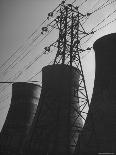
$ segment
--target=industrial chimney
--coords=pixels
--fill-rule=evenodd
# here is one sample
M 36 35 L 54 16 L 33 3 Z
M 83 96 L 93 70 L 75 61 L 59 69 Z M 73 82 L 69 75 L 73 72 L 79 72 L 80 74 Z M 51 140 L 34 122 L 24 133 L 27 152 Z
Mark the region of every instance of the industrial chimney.
M 96 41 L 93 46 L 94 50 L 95 50 L 96 68 L 95 80 L 92 99 L 89 110 L 87 118 L 83 129 L 79 137 L 75 153 L 75 155 L 84 155 L 89 154 L 93 155 L 100 154 L 111 154 L 116 153 L 116 33 L 115 33 L 104 36 Z
M 37 107 L 38 104 L 41 91 L 41 87 L 38 85 L 30 83 L 22 82 L 16 82 L 18 83 L 13 83 L 12 88 L 12 95 L 11 104 L 7 115 L 6 120 L 3 126 L 2 130 L 0 134 L 0 149 L 2 155 L 9 155 L 9 154 L 13 155 L 17 155 L 20 153 L 23 142 L 26 137 L 26 136 L 28 133 L 34 117 Z
M 62 155 L 66 154 L 67 155 L 71 155 L 74 149 L 75 143 L 76 142 L 78 138 L 79 132 L 82 128 L 83 125 L 82 120 L 79 114 L 79 104 L 78 93 L 79 81 L 80 73 L 78 69 L 77 68 L 62 64 L 56 64 L 54 65 L 49 65 L 43 68 L 42 71 L 42 90 L 40 98 L 40 105 L 35 117 L 34 122 L 33 128 L 30 136 L 30 140 L 26 143 L 27 147 L 27 151 L 25 154 L 54 155 Z

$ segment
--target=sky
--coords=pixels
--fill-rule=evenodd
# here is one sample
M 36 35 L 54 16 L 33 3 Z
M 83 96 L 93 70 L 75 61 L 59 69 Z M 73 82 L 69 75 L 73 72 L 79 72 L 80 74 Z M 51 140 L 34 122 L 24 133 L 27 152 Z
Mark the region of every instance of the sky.
M 0 66 L 20 47 L 25 44 L 30 43 L 30 40 L 27 41 L 27 39 L 38 27 L 46 18 L 49 12 L 50 12 L 62 1 L 58 0 L 0 0 Z M 11 58 L 11 62 L 5 64 L 5 68 L 0 68 L 0 81 L 12 81 L 16 73 L 21 70 L 39 54 L 41 53 L 44 47 L 53 41 L 57 38 L 54 31 L 54 33 L 48 36 L 41 44 L 35 44 L 31 53 L 27 56 L 26 56 L 24 60 L 19 63 L 16 63 L 16 66 L 13 68 L 7 68 L 19 55 L 18 54 Z M 89 99 L 91 99 L 93 86 L 94 82 L 95 72 L 95 54 L 92 49 L 91 52 L 82 59 L 82 63 L 86 82 Z M 0 97 L 0 130 L 2 127 L 4 122 L 9 108 L 11 96 L 11 91 L 12 87 L 7 84 L 2 84 L 0 87 L 1 92 Z M 112 11 L 116 9 L 116 3 L 114 3 L 109 6 L 97 12 L 90 16 L 84 26 L 85 30 L 88 32 L 96 25 L 102 20 L 108 16 Z M 55 54 L 53 53 L 43 57 L 37 62 L 27 71 L 24 70 L 23 74 L 16 81 L 27 81 L 31 77 L 41 70 L 42 67 L 46 65 L 54 58 Z M 98 32 L 94 34 L 94 36 L 87 43 L 84 47 L 91 47 L 96 39 L 104 35 L 111 33 L 116 32 L 116 21 Z M 103 4 L 106 0 L 86 0 L 88 1 L 81 6 L 79 11 L 86 14 L 89 11 L 93 11 L 99 6 Z M 98 27 L 102 26 L 110 21 L 116 17 L 116 13 L 113 15 L 104 22 L 104 24 Z M 39 75 L 32 79 L 35 80 L 41 80 L 41 74 L 37 74 Z M 77 6 L 83 2 L 83 0 L 78 0 L 73 4 L 78 5 Z M 67 0 L 69 3 L 74 1 L 72 0 Z M 42 31 L 38 29 L 38 34 Z M 4 99 L 8 94 L 8 98 Z M 109 0 L 110 3 L 114 0 Z M 22 53 L 22 57 L 25 54 L 25 53 Z

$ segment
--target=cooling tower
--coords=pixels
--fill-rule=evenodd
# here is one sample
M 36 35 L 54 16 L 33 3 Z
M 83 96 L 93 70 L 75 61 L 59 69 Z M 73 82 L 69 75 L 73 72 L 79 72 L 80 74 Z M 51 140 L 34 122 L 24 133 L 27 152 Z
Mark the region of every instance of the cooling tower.
M 70 155 L 73 150 L 75 145 L 74 142 L 77 141 L 79 132 L 78 130 L 81 130 L 83 125 L 82 120 L 78 114 L 79 110 L 78 96 L 79 78 L 80 73 L 78 69 L 74 67 L 69 67 L 71 66 L 60 64 L 56 64 L 58 65 L 49 65 L 43 68 L 42 71 L 42 90 L 40 98 L 40 105 L 39 109 L 36 114 L 33 127 L 31 134 L 30 141 L 27 146 L 27 151 L 29 151 L 24 154 L 28 154 L 51 155 Z
M 7 115 L 6 120 L 2 129 L 0 136 L 0 144 L 1 154 L 3 155 L 7 155 L 11 154 L 13 155 L 17 155 L 19 154 L 25 138 L 29 131 L 29 129 L 31 125 L 37 108 L 37 103 L 38 105 L 41 89 L 42 88 L 38 85 L 33 84 L 31 83 L 17 82 L 12 85 L 12 95 L 11 104 Z
M 96 69 L 95 80 L 92 99 L 87 118 L 85 122 L 85 124 L 79 138 L 76 149 L 75 154 L 76 155 L 83 155 L 90 154 L 88 155 L 106 154 L 110 153 L 111 154 L 116 153 L 116 33 L 115 33 L 104 36 L 96 41 L 93 46 L 95 53 L 96 65 Z

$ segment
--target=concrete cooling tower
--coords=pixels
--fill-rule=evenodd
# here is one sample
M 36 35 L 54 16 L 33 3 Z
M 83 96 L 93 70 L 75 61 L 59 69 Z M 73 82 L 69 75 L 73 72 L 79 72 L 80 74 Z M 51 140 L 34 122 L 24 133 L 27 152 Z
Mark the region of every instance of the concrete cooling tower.
M 112 154 L 116 153 L 116 33 L 115 33 L 104 36 L 96 41 L 93 46 L 95 53 L 96 65 L 96 69 L 95 80 L 92 99 L 87 118 L 85 122 L 85 124 L 79 138 L 76 149 L 75 154 L 76 155 L 83 155 L 90 154 L 88 155 L 108 154 Z
M 28 133 L 34 117 L 37 107 L 38 104 L 41 91 L 41 87 L 38 85 L 36 85 L 31 83 L 17 82 L 19 83 L 14 83 L 12 86 L 12 95 L 11 104 L 7 115 L 6 120 L 3 126 L 2 130 L 0 134 L 0 155 L 16 155 L 20 154 L 21 148 L 23 144 L 23 142 L 25 138 Z
M 58 65 L 51 65 L 47 66 L 42 69 L 42 90 L 40 98 L 40 105 L 35 117 L 32 130 L 30 133 L 30 137 L 26 143 L 26 147 L 27 149 L 24 155 L 29 154 L 27 155 L 32 154 L 31 155 L 35 154 L 42 155 L 71 155 L 74 150 L 75 144 L 78 138 L 79 132 L 79 130 L 81 130 L 83 125 L 81 117 L 78 115 L 79 111 L 79 104 L 78 93 L 79 81 L 80 73 L 78 69 L 74 67 L 69 67 L 71 66 L 60 64 L 56 64 Z

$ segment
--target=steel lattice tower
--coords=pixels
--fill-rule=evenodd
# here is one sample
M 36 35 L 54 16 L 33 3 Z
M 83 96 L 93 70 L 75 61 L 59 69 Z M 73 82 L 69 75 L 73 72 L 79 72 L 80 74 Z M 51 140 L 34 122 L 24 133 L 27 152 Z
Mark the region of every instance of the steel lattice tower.
M 79 128 L 74 130 L 77 119 L 80 115 L 84 122 L 85 121 L 87 114 L 87 110 L 89 107 L 89 101 L 86 87 L 83 70 L 81 60 L 81 56 L 80 58 L 81 53 L 87 50 L 91 50 L 91 48 L 86 48 L 88 49 L 84 50 L 81 48 L 81 40 L 82 40 L 88 36 L 88 35 L 93 34 L 93 32 L 89 33 L 86 32 L 83 27 L 83 22 L 85 22 L 86 17 L 90 15 L 91 14 L 84 15 L 79 11 L 79 7 L 76 7 L 71 4 L 66 4 L 65 1 L 62 1 L 59 11 L 59 16 L 57 16 L 54 23 L 53 24 L 59 31 L 59 36 L 58 40 L 54 43 L 52 44 L 57 50 L 56 56 L 54 60 L 54 64 L 65 64 L 72 67 L 72 66 L 76 67 L 79 71 L 80 73 L 79 84 L 79 88 L 76 90 L 75 91 L 78 95 L 79 101 L 80 111 L 77 110 L 77 104 L 73 105 L 75 104 L 70 105 L 72 106 L 71 109 L 73 109 L 76 114 L 76 118 L 72 118 L 73 122 L 72 127 L 71 125 L 71 130 L 73 133 L 72 142 L 71 147 L 75 148 L 77 140 L 75 138 L 78 132 L 79 134 L 80 132 Z M 46 52 L 50 52 L 50 50 L 51 46 L 47 47 L 45 49 Z M 51 16 L 53 16 L 52 12 L 50 15 Z
M 82 66 L 81 62 L 80 55 L 83 51 L 83 50 L 80 46 L 81 42 L 81 38 L 82 39 L 89 35 L 84 29 L 81 22 L 84 20 L 85 16 L 79 12 L 79 11 L 78 7 L 74 7 L 72 4 L 68 4 L 66 5 L 63 1 L 60 8 L 60 15 L 57 19 L 57 25 L 59 29 L 59 38 L 57 42 L 57 46 L 58 48 L 56 56 L 54 62 L 54 64 L 66 64 L 70 66 L 76 66 L 79 70 L 80 71 L 79 88 L 77 91 L 77 92 L 79 99 L 80 111 L 77 111 L 76 104 L 71 104 L 71 109 L 75 109 L 74 110 L 76 114 L 76 119 L 72 118 L 73 119 L 73 123 L 71 127 L 71 129 L 73 133 L 72 141 L 73 141 L 70 147 L 71 147 L 75 148 L 77 140 L 78 139 L 75 139 L 76 134 L 80 132 L 80 130 L 76 128 L 75 130 L 74 130 L 77 119 L 80 116 L 85 121 L 83 114 L 87 114 L 85 108 L 86 106 L 89 107 L 89 101 L 86 87 L 85 82 Z M 90 50 L 89 48 L 86 50 Z

